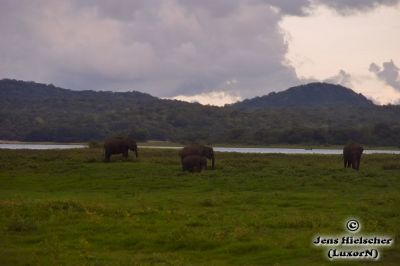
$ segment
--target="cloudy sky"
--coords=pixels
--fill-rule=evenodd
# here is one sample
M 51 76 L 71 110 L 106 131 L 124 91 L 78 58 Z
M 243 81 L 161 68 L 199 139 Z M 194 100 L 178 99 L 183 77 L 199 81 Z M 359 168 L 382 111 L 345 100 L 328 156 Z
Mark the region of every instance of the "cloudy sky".
M 175 98 L 219 105 L 251 97 L 263 95 L 312 81 L 325 81 L 344 85 L 364 94 L 378 103 L 400 103 L 400 0 L 245 0 L 241 1 L 223 0 L 86 0 L 0 0 L 0 78 L 12 78 L 47 83 L 76 90 L 86 89 L 123 91 L 132 90 L 146 92 L 159 97 Z

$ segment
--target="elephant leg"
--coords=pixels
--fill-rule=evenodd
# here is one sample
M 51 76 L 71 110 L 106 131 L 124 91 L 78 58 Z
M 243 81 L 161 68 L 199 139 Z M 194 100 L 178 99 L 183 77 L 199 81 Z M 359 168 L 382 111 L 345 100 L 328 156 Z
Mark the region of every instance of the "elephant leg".
M 128 151 L 124 151 L 123 154 L 123 156 L 126 160 L 128 157 Z
M 357 161 L 353 160 L 351 162 L 351 168 L 353 169 L 357 169 L 356 162 Z
M 194 163 L 191 165 L 191 172 L 198 172 L 198 164 Z
M 105 152 L 104 157 L 104 162 L 110 162 L 110 158 L 111 154 L 107 152 Z
M 357 159 L 357 164 L 355 169 L 358 171 L 360 166 L 360 159 Z

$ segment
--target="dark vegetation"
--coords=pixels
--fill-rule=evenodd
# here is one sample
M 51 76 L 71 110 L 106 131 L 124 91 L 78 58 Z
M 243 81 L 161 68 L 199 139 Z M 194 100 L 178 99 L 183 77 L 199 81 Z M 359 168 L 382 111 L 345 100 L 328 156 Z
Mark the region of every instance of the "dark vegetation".
M 310 84 L 289 88 L 288 90 L 277 93 L 273 92 L 267 95 L 260 97 L 256 97 L 251 99 L 247 99 L 241 102 L 233 104 L 233 107 L 241 109 L 255 109 L 275 107 L 309 107 L 332 106 L 341 106 L 345 105 L 350 106 L 359 106 L 370 107 L 374 105 L 372 101 L 369 100 L 361 94 L 357 94 L 352 90 L 339 85 L 324 83 L 310 83 Z
M 62 142 L 100 140 L 113 135 L 128 135 L 139 141 L 150 140 L 166 140 L 183 143 L 192 142 L 215 143 L 262 144 L 342 144 L 352 140 L 368 145 L 400 145 L 400 106 L 376 106 L 363 96 L 341 86 L 319 83 L 314 83 L 293 88 L 283 92 L 271 94 L 221 108 L 172 100 L 161 99 L 139 92 L 121 92 L 75 91 L 63 89 L 50 85 L 5 79 L 0 81 L 0 139 L 7 140 L 38 141 L 55 141 Z

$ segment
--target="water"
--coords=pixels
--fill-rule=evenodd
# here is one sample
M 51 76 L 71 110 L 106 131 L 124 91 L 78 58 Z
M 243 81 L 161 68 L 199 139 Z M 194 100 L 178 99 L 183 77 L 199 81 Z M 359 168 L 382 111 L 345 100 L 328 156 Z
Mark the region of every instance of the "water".
M 293 154 L 325 154 L 327 155 L 331 154 L 335 155 L 344 153 L 342 149 L 309 149 L 287 148 L 235 148 L 219 147 L 215 147 L 213 151 L 227 152 L 250 153 L 270 153 Z M 364 150 L 363 154 L 373 154 L 377 153 L 386 154 L 400 154 L 400 150 Z
M 335 155 L 344 153 L 342 149 L 311 149 L 289 148 L 250 148 L 228 147 L 213 147 L 214 151 L 219 152 L 226 152 L 249 153 L 269 153 L 292 154 L 324 154 L 328 155 L 332 154 Z M 400 150 L 364 150 L 363 154 L 374 154 L 378 153 L 383 154 L 400 154 Z M 166 149 L 180 149 L 183 147 L 160 146 L 139 146 L 139 148 L 145 148 Z
M 249 153 L 269 153 L 292 154 L 318 154 L 335 155 L 342 154 L 342 149 L 311 149 L 289 148 L 250 148 L 228 147 L 214 147 L 214 151 L 219 152 L 226 152 Z M 0 149 L 34 149 L 38 150 L 55 149 L 66 149 L 83 148 L 87 148 L 87 145 L 83 144 L 44 144 L 22 143 L 18 143 L 16 144 L 0 144 Z M 364 150 L 363 154 L 400 154 L 400 150 Z M 139 146 L 139 148 L 171 149 L 180 149 L 183 147 L 155 146 Z
M 88 146 L 84 144 L 44 144 L 24 143 L 0 143 L 0 149 L 27 149 L 38 150 L 59 149 L 68 149 L 85 148 Z

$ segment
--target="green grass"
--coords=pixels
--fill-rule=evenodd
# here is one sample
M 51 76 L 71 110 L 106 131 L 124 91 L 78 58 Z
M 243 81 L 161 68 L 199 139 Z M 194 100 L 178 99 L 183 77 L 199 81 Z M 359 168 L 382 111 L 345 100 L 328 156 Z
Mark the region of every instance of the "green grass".
M 257 145 L 235 144 L 228 144 L 218 143 L 211 146 L 217 147 L 221 147 L 244 148 L 282 148 L 305 149 L 311 149 L 309 148 L 316 149 L 343 149 L 343 145 L 331 145 L 325 144 L 327 145 L 318 144 L 314 145 L 310 144 L 273 144 Z M 167 141 L 148 141 L 146 142 L 139 142 L 138 144 L 139 146 L 148 147 L 160 146 L 165 147 L 182 147 L 186 145 Z M 370 150 L 400 150 L 400 147 L 392 146 L 375 146 L 363 145 L 364 148 Z
M 323 249 L 311 247 L 311 241 L 316 234 L 334 235 L 344 233 L 344 223 L 347 217 L 357 217 L 362 221 L 362 234 L 389 235 L 395 237 L 395 244 L 390 248 L 383 249 L 382 259 L 370 265 L 397 265 L 400 260 L 399 232 L 400 216 L 400 155 L 364 155 L 359 172 L 342 168 L 341 156 L 216 153 L 216 169 L 193 174 L 181 172 L 176 150 L 141 149 L 138 160 L 131 158 L 127 161 L 118 156 L 112 157 L 113 163 L 102 163 L 100 149 L 71 150 L 32 151 L 26 150 L 0 150 L 0 265 L 233 265 L 365 265 L 363 261 L 328 262 L 324 257 Z

